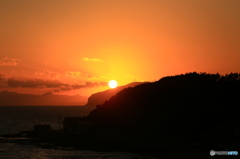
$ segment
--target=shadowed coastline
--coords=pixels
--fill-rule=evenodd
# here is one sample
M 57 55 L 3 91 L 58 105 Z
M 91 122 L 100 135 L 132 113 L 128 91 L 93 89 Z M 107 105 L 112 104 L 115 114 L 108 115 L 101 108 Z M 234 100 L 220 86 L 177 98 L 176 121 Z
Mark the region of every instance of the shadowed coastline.
M 239 148 L 240 140 L 240 125 L 238 119 L 239 114 L 240 74 L 236 73 L 231 73 L 224 76 L 217 74 L 198 73 L 194 72 L 180 75 L 165 77 L 155 82 L 144 83 L 131 88 L 126 88 L 115 95 L 101 105 L 97 105 L 95 109 L 87 117 L 79 119 L 84 122 L 85 121 L 93 123 L 88 125 L 81 124 L 72 132 L 69 128 L 63 129 L 62 133 L 52 132 L 44 134 L 42 133 L 38 134 L 42 141 L 50 142 L 56 146 L 67 146 L 74 147 L 78 149 L 89 149 L 99 151 L 124 151 L 135 152 L 152 155 L 160 157 L 167 156 L 189 157 L 194 156 L 200 157 L 204 155 L 209 156 L 210 150 L 229 151 L 234 151 Z M 36 136 L 35 132 L 27 134 L 30 136 Z
M 239 106 L 240 84 L 240 74 L 236 73 L 231 73 L 224 76 L 217 74 L 198 73 L 194 72 L 180 75 L 165 77 L 155 82 L 142 84 L 132 88 L 127 88 L 120 92 L 102 105 L 98 105 L 96 109 L 91 112 L 87 118 L 94 122 L 95 128 L 94 133 L 105 135 L 109 134 L 113 136 L 138 140 L 139 144 L 143 141 L 149 141 L 149 147 L 155 144 L 152 149 L 168 149 L 167 147 L 178 153 L 187 153 L 190 146 L 189 153 L 196 151 L 195 154 L 209 154 L 210 149 L 225 150 L 236 150 L 239 144 L 240 126 L 238 117 L 240 108 Z M 148 146 L 144 145 L 144 146 L 147 150 Z

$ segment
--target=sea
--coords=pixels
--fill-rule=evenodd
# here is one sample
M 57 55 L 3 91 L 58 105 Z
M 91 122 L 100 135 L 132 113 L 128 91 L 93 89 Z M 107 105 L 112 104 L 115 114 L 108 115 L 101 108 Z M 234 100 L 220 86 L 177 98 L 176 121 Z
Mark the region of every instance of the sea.
M 71 116 L 71 117 L 75 116 L 79 117 L 86 116 L 96 107 L 74 106 L 0 106 L 0 135 L 7 134 L 16 134 L 22 131 L 26 131 L 33 130 L 34 125 L 45 124 L 50 125 L 52 129 L 58 130 L 62 128 L 62 122 L 65 117 Z M 48 148 L 44 148 L 25 142 L 11 142 L 11 140 L 14 141 L 14 139 L 8 139 L 0 137 L 0 159 L 141 159 L 146 158 L 151 159 L 156 157 L 148 156 L 143 156 L 139 154 L 124 152 L 100 152 L 84 150 L 64 149 Z M 17 140 L 25 140 L 25 138 L 21 138 Z

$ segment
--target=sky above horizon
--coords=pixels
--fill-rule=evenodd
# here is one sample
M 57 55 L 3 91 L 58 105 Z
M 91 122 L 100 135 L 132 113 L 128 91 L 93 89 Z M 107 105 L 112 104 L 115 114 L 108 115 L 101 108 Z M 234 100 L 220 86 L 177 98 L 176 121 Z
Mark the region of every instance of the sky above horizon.
M 240 19 L 240 0 L 234 0 L 118 0 L 4 0 L 0 0 L 0 91 L 7 90 L 22 93 L 42 94 L 49 91 L 60 94 L 89 96 L 93 93 L 107 89 L 107 82 L 112 79 L 117 80 L 120 86 L 136 81 L 155 81 L 165 76 L 181 74 L 192 71 L 224 74 L 232 72 L 240 72 Z

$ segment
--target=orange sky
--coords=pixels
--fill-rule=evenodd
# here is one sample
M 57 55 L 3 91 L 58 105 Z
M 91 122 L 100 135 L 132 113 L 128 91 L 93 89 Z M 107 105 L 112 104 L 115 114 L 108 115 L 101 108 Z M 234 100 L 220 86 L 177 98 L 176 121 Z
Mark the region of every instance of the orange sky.
M 88 96 L 92 93 L 107 89 L 107 80 L 116 79 L 120 86 L 134 81 L 155 81 L 164 76 L 184 73 L 193 71 L 223 74 L 233 72 L 240 72 L 240 1 L 235 0 L 112 0 L 14 0 L 0 0 L 0 90 L 7 90 L 28 93 L 41 94 L 48 91 L 52 91 L 56 93 L 73 95 L 78 94 Z

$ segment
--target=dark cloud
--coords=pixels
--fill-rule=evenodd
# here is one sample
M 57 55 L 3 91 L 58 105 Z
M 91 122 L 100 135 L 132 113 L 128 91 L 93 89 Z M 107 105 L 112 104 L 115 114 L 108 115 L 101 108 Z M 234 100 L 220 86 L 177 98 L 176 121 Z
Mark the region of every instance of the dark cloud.
M 47 76 L 48 74 L 48 77 L 53 78 L 58 78 L 60 75 L 57 73 L 45 70 L 44 72 Z
M 107 82 L 87 82 L 84 84 L 80 84 L 82 85 L 76 84 L 66 87 L 62 87 L 61 90 L 65 91 L 66 90 L 70 90 L 70 88 L 73 89 L 79 89 L 93 87 L 103 86 L 107 86 Z
M 67 71 L 65 72 L 66 76 L 66 77 L 75 78 L 79 76 L 80 74 L 81 76 L 81 72 L 77 71 L 73 72 L 75 71 Z
M 3 80 L 5 75 L 0 73 L 0 81 L 2 81 Z
M 5 85 L 7 84 L 8 87 L 12 87 L 15 88 L 19 87 L 28 88 L 57 88 L 61 91 L 69 91 L 74 89 L 78 89 L 85 88 L 103 86 L 107 86 L 107 82 L 86 82 L 83 84 L 77 84 L 71 85 L 63 83 L 58 80 L 52 80 L 34 79 L 30 79 L 25 81 L 19 80 L 17 80 L 11 77 L 11 78 L 6 79 Z M 4 77 L 1 73 L 0 76 L 0 82 L 3 77 L 4 79 Z
M 107 86 L 107 82 L 86 82 L 85 84 L 81 85 L 72 85 L 72 88 L 75 89 L 79 89 L 89 87 L 94 87 L 103 86 Z
M 87 79 L 94 78 L 101 78 L 101 76 L 97 75 L 89 74 L 85 74 L 85 75 Z
M 74 84 L 76 85 L 72 85 L 72 89 L 80 89 L 85 87 L 85 85 L 80 85 Z
M 4 88 L 7 87 L 7 75 L 2 73 L 0 73 L 0 88 Z
M 55 72 L 47 71 L 49 70 L 45 70 L 43 71 L 39 71 L 35 72 L 35 75 L 40 76 L 46 75 L 51 78 L 57 78 L 61 75 Z
M 44 86 L 50 88 L 56 87 L 65 86 L 65 84 L 57 80 L 50 80 L 36 79 L 32 79 L 25 81 L 16 80 L 13 78 L 9 78 L 7 82 L 8 86 L 11 87 L 26 87 L 33 88 L 41 86 Z
M 62 91 L 68 91 L 72 90 L 72 87 L 70 86 L 64 86 L 60 88 Z
M 99 82 L 99 85 L 104 86 L 108 86 L 108 82 Z
M 61 90 L 57 89 L 55 90 L 52 91 L 54 92 L 61 92 Z

